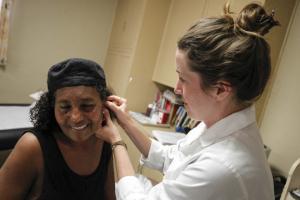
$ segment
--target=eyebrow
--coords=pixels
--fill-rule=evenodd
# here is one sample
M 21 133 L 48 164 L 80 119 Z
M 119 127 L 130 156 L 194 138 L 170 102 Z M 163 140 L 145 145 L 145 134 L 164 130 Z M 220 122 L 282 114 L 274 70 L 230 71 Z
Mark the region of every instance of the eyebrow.
M 94 99 L 89 97 L 85 98 L 83 98 L 78 101 L 82 102 L 86 102 L 91 103 L 89 102 L 94 102 Z M 60 103 L 68 103 L 71 101 L 68 99 L 61 99 L 56 102 Z
M 70 101 L 66 99 L 56 99 L 56 102 L 59 103 L 68 103 Z
M 94 101 L 94 99 L 90 97 L 86 97 L 88 98 L 83 98 L 79 100 L 81 101 Z

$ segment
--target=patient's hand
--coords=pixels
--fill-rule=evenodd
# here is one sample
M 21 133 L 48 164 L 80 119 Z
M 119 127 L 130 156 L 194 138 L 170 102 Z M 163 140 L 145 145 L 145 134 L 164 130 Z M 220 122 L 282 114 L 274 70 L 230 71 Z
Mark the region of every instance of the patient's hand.
M 99 138 L 111 144 L 121 140 L 121 135 L 120 137 L 119 131 L 115 125 L 112 121 L 110 117 L 109 111 L 106 109 L 104 109 L 103 112 L 103 118 L 104 122 L 103 123 L 99 123 L 99 126 L 95 134 L 97 138 Z

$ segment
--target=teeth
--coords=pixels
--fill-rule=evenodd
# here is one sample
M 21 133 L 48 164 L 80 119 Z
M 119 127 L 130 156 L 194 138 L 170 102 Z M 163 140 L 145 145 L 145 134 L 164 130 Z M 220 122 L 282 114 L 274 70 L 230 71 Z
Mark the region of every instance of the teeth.
M 81 130 L 87 127 L 87 124 L 85 124 L 81 126 L 73 126 L 72 129 L 79 130 Z

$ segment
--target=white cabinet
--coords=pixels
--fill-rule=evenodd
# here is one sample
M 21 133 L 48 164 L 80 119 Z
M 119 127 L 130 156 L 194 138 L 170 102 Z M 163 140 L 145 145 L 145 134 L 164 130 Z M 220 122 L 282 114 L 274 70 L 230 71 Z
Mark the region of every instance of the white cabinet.
M 190 0 L 186 1 L 180 0 L 173 0 L 170 9 L 166 26 L 165 27 L 163 38 L 160 47 L 159 53 L 155 67 L 153 76 L 153 80 L 159 83 L 172 87 L 176 84 L 177 76 L 175 69 L 175 53 L 178 39 L 192 23 L 201 17 L 205 6 L 205 0 Z
M 162 36 L 170 5 L 171 0 L 120 0 L 117 7 L 107 54 L 104 67 L 107 75 L 107 79 L 110 85 L 114 90 L 116 94 L 127 98 L 128 102 L 128 106 L 130 110 L 142 112 L 147 108 L 148 103 L 152 102 L 155 95 L 156 89 L 155 85 L 152 81 L 152 76 Z
M 202 17 L 211 16 L 217 16 L 221 15 L 223 11 L 223 7 L 228 0 L 173 0 L 170 9 L 167 21 L 164 32 L 163 38 L 160 46 L 159 53 L 156 63 L 155 68 L 152 79 L 154 81 L 170 87 L 174 87 L 176 83 L 177 79 L 176 69 L 175 62 L 175 53 L 177 45 L 177 41 L 181 36 L 191 25 Z M 245 0 L 231 0 L 231 7 L 233 12 L 239 12 L 241 8 L 253 1 Z M 263 0 L 259 2 L 264 2 Z

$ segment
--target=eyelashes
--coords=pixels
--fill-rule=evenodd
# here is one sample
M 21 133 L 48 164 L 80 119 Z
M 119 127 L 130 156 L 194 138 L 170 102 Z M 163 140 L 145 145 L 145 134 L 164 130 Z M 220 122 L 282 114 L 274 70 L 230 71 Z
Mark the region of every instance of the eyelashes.
M 84 112 L 89 112 L 93 111 L 96 105 L 94 104 L 83 104 L 79 106 L 79 111 Z M 70 111 L 72 110 L 72 106 L 70 105 L 59 105 L 59 109 L 63 112 L 65 113 Z

